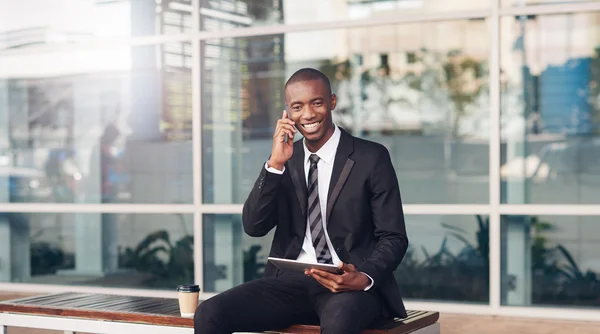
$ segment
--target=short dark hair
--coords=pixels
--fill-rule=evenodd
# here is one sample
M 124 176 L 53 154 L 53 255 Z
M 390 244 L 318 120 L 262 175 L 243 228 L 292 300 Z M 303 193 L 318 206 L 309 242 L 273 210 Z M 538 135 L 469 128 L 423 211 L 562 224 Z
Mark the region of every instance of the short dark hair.
M 332 92 L 330 82 L 327 76 L 320 71 L 312 68 L 302 68 L 295 72 L 287 81 L 285 85 L 285 89 L 290 84 L 307 81 L 318 80 L 323 82 L 327 88 L 330 96 Z

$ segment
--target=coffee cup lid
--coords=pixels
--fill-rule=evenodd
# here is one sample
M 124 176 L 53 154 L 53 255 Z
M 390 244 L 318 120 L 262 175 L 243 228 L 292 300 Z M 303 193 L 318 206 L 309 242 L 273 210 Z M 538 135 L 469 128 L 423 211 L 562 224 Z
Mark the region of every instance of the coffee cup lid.
M 180 292 L 199 292 L 200 290 L 199 286 L 197 285 L 180 285 L 177 287 L 177 291 Z

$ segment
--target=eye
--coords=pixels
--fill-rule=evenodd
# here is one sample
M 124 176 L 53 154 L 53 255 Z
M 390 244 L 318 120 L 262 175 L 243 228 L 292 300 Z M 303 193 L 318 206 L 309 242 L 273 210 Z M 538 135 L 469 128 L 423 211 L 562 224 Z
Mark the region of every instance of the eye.
M 318 107 L 321 106 L 322 106 L 323 103 L 321 102 L 315 102 L 314 105 Z
M 292 109 L 292 110 L 297 111 L 301 109 L 301 107 L 296 105 L 297 106 L 293 106 Z

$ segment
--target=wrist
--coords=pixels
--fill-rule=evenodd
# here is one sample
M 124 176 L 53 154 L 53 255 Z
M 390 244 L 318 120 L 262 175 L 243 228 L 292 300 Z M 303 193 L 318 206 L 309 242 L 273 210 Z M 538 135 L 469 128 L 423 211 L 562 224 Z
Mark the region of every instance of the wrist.
M 268 167 L 276 169 L 281 171 L 282 169 L 283 171 L 284 165 L 286 163 L 275 162 L 277 161 L 268 160 L 267 163 Z
M 364 273 L 360 272 L 361 280 L 361 290 L 363 290 L 367 288 L 367 287 L 371 285 L 371 279 Z

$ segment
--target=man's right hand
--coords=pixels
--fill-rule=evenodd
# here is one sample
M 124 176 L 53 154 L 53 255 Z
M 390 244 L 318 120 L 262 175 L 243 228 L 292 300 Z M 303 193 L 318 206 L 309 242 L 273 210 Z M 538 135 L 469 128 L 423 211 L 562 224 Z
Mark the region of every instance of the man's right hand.
M 283 112 L 282 118 L 278 120 L 275 132 L 274 132 L 271 156 L 267 164 L 270 167 L 279 170 L 283 170 L 285 163 L 291 158 L 293 151 L 293 142 L 294 136 L 297 130 L 294 126 L 295 123 L 287 117 L 287 112 L 285 109 Z M 284 140 L 286 133 L 288 137 L 288 141 L 286 143 Z

